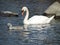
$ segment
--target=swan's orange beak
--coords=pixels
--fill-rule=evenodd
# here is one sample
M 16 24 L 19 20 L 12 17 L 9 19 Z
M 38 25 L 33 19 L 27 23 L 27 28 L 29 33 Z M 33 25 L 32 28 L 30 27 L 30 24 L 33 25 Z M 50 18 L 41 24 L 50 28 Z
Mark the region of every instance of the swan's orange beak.
M 24 16 L 24 10 L 22 10 L 22 16 Z

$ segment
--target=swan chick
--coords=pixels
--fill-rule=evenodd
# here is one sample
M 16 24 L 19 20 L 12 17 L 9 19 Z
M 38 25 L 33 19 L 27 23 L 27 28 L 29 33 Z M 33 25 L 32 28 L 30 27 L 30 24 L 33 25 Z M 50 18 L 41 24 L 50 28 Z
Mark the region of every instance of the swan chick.
M 23 27 L 19 26 L 13 26 L 11 25 L 13 24 L 9 23 L 7 24 L 9 29 L 11 30 L 15 30 L 13 29 L 18 30 L 23 29 Z

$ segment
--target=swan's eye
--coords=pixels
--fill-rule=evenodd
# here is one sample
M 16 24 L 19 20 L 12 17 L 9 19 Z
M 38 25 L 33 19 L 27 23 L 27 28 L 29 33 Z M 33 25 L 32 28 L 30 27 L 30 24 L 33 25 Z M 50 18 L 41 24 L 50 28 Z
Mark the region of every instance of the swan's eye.
M 22 10 L 22 15 L 24 15 L 24 10 Z
M 24 12 L 24 10 L 21 11 Z

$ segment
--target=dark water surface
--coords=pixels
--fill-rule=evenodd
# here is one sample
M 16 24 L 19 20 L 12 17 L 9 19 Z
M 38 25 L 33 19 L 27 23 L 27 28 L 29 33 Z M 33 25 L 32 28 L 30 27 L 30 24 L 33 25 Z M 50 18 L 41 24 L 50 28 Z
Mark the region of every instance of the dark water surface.
M 43 3 L 39 2 L 39 0 L 35 1 L 37 0 L 33 1 L 35 0 L 32 1 L 32 0 L 27 1 L 29 0 L 25 0 L 25 3 L 24 0 L 20 1 L 15 0 L 15 2 L 12 0 L 13 1 L 6 0 L 8 1 L 1 0 L 0 3 L 0 9 L 1 11 L 6 10 L 7 10 L 19 13 L 19 17 L 1 17 L 0 15 L 0 45 L 60 45 L 60 20 L 54 20 L 50 23 L 52 24 L 38 25 L 23 25 L 23 21 L 22 23 L 23 19 L 23 16 L 22 18 L 21 14 L 20 10 L 21 12 L 21 7 L 23 6 L 27 6 L 30 10 L 30 14 L 31 14 L 30 18 L 33 14 L 41 14 L 45 11 L 43 10 L 46 10 L 47 7 L 55 0 L 52 0 L 52 1 L 52 2 L 48 2 L 51 1 L 51 0 L 48 1 L 47 0 Z M 20 25 L 18 26 L 24 27 L 22 29 L 18 30 L 9 30 L 7 24 L 7 23 L 11 23 L 12 25 L 16 26 Z M 42 6 L 39 6 L 40 5 Z M 42 8 L 43 7 L 45 8 Z

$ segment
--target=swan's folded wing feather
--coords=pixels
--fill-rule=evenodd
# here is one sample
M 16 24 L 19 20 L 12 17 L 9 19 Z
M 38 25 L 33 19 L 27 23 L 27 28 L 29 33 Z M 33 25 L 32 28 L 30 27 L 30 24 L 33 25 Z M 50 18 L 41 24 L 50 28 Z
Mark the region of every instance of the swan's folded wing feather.
M 37 15 L 32 17 L 28 20 L 29 22 L 34 24 L 35 23 L 42 23 L 46 22 L 49 18 L 45 16 L 37 16 Z

